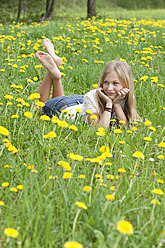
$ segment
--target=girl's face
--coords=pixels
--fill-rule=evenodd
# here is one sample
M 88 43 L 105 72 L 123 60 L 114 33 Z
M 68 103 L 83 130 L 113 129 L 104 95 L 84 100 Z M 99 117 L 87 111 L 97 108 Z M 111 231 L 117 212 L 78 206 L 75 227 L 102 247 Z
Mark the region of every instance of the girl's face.
M 118 96 L 118 92 L 123 89 L 123 85 L 119 78 L 118 74 L 114 71 L 110 72 L 106 75 L 106 76 L 104 80 L 102 88 L 103 88 L 103 90 L 108 97 L 112 100 L 113 100 Z

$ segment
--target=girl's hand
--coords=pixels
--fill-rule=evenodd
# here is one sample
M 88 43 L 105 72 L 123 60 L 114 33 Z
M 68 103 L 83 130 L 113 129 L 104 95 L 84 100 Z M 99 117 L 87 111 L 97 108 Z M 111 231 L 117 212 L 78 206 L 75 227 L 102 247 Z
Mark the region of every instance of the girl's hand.
M 100 87 L 96 89 L 97 94 L 98 94 L 103 101 L 105 101 L 106 104 L 109 104 L 107 103 L 112 104 L 112 100 L 104 93 L 103 88 Z
M 129 92 L 129 89 L 125 88 L 124 88 L 118 92 L 118 96 L 113 100 L 113 106 L 115 104 L 119 104 L 120 103 L 122 99 L 124 99 Z

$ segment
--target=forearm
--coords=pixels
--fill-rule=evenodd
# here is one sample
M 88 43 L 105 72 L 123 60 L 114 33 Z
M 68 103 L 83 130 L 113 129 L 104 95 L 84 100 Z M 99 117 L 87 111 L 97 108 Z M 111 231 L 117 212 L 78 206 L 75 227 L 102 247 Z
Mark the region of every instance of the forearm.
M 103 127 L 107 129 L 109 127 L 110 119 L 111 121 L 112 109 L 112 103 L 110 102 L 111 103 L 107 103 L 104 111 L 99 121 L 98 122 L 98 128 L 101 127 Z
M 125 122 L 124 125 L 127 126 L 128 124 L 128 120 L 120 104 L 121 103 L 117 104 L 114 104 L 114 109 L 118 122 L 120 121 L 124 121 Z

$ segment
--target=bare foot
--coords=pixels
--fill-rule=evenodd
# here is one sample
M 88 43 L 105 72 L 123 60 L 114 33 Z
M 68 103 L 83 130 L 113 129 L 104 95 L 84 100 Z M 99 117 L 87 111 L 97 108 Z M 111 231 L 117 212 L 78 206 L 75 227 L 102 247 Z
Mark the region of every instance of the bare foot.
M 57 79 L 60 79 L 61 77 L 60 71 L 58 69 L 56 64 L 51 56 L 47 53 L 41 51 L 35 54 L 36 57 L 43 66 L 49 71 L 52 76 L 53 77 Z
M 50 40 L 47 38 L 45 38 L 44 41 L 44 45 L 48 54 L 52 57 L 58 68 L 61 64 L 62 64 L 62 62 L 61 58 L 56 55 L 54 49 L 54 47 Z

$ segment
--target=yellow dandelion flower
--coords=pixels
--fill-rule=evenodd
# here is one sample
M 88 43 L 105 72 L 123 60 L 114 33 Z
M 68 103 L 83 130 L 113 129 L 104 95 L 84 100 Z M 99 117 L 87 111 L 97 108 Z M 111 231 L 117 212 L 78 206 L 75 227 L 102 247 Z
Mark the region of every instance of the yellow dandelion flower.
M 48 138 L 55 138 L 57 136 L 55 132 L 54 131 L 50 131 L 48 134 Z
M 2 201 L 0 201 L 0 206 L 4 205 L 4 202 Z
M 35 68 L 37 69 L 42 67 L 42 65 L 36 65 Z
M 33 81 L 38 81 L 38 77 L 33 77 Z
M 64 248 L 83 248 L 83 246 L 79 243 L 75 241 L 69 241 L 65 243 L 63 247 Z
M 83 160 L 83 156 L 72 154 L 74 153 L 71 153 L 66 156 L 69 157 L 71 159 L 79 161 Z
M 17 189 L 22 190 L 23 190 L 23 185 L 17 185 Z
M 123 168 L 119 168 L 118 171 L 120 173 L 125 173 L 127 171 Z
M 29 79 L 27 79 L 27 82 L 32 83 L 33 83 L 33 80 Z
M 32 113 L 27 111 L 27 112 L 24 113 L 24 116 L 28 118 L 32 118 L 33 117 Z
M 160 201 L 159 201 L 155 199 L 153 199 L 152 201 L 151 199 L 151 204 L 160 205 Z
M 9 189 L 11 190 L 9 191 L 16 192 L 17 192 L 17 188 L 13 187 Z
M 108 166 L 113 164 L 111 162 L 108 162 L 104 163 Z
M 9 131 L 5 128 L 6 127 L 0 126 L 0 134 L 5 135 L 3 136 L 8 136 L 9 135 Z
M 40 101 L 38 101 L 34 104 L 38 107 L 37 108 L 42 107 L 46 106 L 44 105 L 46 104 Z
M 46 115 L 43 115 L 39 118 L 42 120 L 50 121 L 50 117 Z
M 120 144 L 125 144 L 125 141 L 119 141 Z
M 62 127 L 63 127 L 67 128 L 69 125 L 66 121 L 59 121 L 57 124 Z
M 106 157 L 111 158 L 113 157 L 112 153 L 108 152 L 105 152 L 101 154 Z
M 91 190 L 91 187 L 87 185 L 83 188 L 83 191 L 88 192 L 92 191 Z
M 98 174 L 97 175 L 96 173 L 95 178 L 102 178 L 102 176 Z
M 156 131 L 156 128 L 152 126 L 151 126 L 148 128 L 152 131 Z
M 164 180 L 158 179 L 157 182 L 163 184 Z
M 80 202 L 76 202 L 75 204 L 80 208 L 82 208 L 86 210 L 87 210 L 87 207 L 84 203 Z
M 144 137 L 143 139 L 146 141 L 151 141 L 153 140 L 149 137 Z
M 2 182 L 2 187 L 6 187 L 10 184 L 8 182 L 4 182 L 3 184 Z
M 164 148 L 165 148 L 165 142 L 162 142 L 158 144 L 159 147 Z
M 12 115 L 11 118 L 19 118 L 19 115 L 15 114 L 16 115 Z
M 115 188 L 115 186 L 112 186 L 110 188 L 113 192 Z
M 3 97 L 9 100 L 12 100 L 13 98 L 13 96 L 6 94 L 8 95 L 6 95 Z
M 28 99 L 31 100 L 40 98 L 40 94 L 38 93 L 34 93 L 30 95 Z
M 157 158 L 162 159 L 164 159 L 165 157 L 165 156 L 161 154 L 162 155 L 158 155 Z
M 122 130 L 120 129 L 115 129 L 115 133 L 122 133 Z
M 114 178 L 114 176 L 112 175 L 107 175 L 107 179 L 109 180 L 109 179 L 113 180 Z
M 70 111 L 65 109 L 60 112 L 64 113 L 68 113 Z
M 74 125 L 70 125 L 68 128 L 75 131 L 78 131 L 78 128 Z
M 145 127 L 146 126 L 150 126 L 152 123 L 152 122 L 148 120 L 144 122 Z
M 139 158 L 144 159 L 144 156 L 142 152 L 138 151 L 137 151 L 135 152 L 134 152 L 132 156 L 135 157 Z
M 125 124 L 125 121 L 124 120 L 120 120 L 119 123 L 121 124 Z
M 72 177 L 72 173 L 70 172 L 66 172 L 64 173 L 62 178 L 65 179 L 70 179 Z
M 130 130 L 134 131 L 137 131 L 137 127 L 134 127 Z
M 106 195 L 106 199 L 109 200 L 115 199 L 114 198 L 114 196 L 112 195 Z
M 99 118 L 95 115 L 91 115 L 90 118 L 93 120 L 97 120 Z
M 4 234 L 8 236 L 9 237 L 17 238 L 17 237 L 19 234 L 17 230 L 13 228 L 5 228 L 4 230 Z
M 95 84 L 91 85 L 95 88 L 97 88 L 97 84 Z
M 88 114 L 92 114 L 92 111 L 90 110 L 86 110 L 87 115 Z
M 77 178 L 84 179 L 85 177 L 85 175 L 79 175 L 79 177 Z
M 131 134 L 133 132 L 131 130 L 127 130 L 127 133 Z
M 153 190 L 152 189 L 152 193 L 158 194 L 159 195 L 163 195 L 164 193 L 161 189 L 157 189 L 157 188 Z
M 99 136 L 105 136 L 106 133 L 104 131 L 100 131 L 95 133 Z
M 75 112 L 79 112 L 78 113 L 82 111 L 82 109 L 81 108 L 77 108 L 75 111 Z
M 116 227 L 117 230 L 121 233 L 125 235 L 129 235 L 133 234 L 133 227 L 131 223 L 127 221 L 121 220 L 123 221 L 118 221 Z

